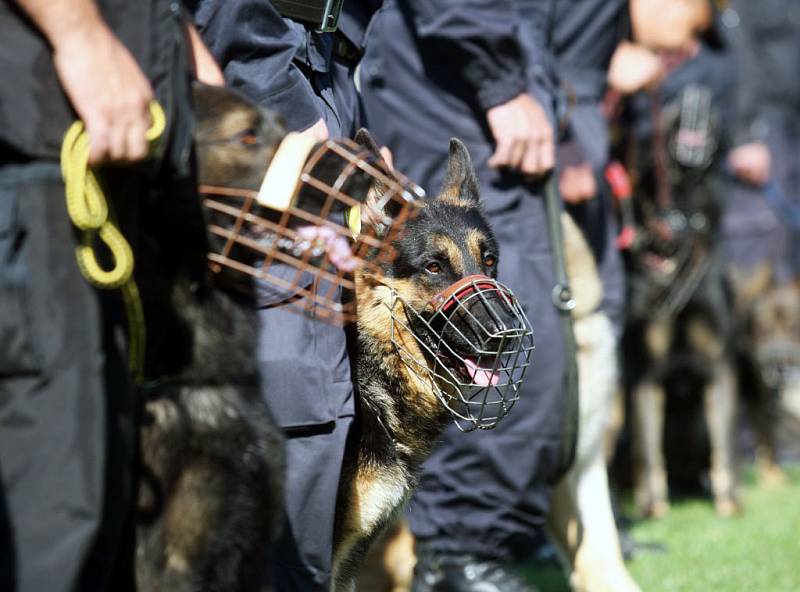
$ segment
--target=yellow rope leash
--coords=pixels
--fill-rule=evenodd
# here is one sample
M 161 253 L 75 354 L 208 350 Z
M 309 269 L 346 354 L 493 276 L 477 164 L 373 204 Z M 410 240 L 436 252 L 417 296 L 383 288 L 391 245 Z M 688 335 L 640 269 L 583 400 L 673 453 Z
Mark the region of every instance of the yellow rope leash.
M 141 381 L 144 361 L 145 327 L 143 310 L 137 287 L 133 279 L 134 257 L 130 245 L 117 227 L 109 218 L 109 207 L 103 191 L 94 173 L 88 166 L 89 138 L 82 121 L 76 121 L 68 130 L 63 140 L 61 152 L 61 170 L 65 185 L 67 211 L 72 222 L 81 231 L 81 244 L 76 247 L 76 257 L 81 274 L 93 285 L 102 289 L 121 289 L 128 320 L 130 337 L 129 352 L 129 365 L 136 381 Z M 166 117 L 159 103 L 153 102 L 149 105 L 153 124 L 146 134 L 148 142 L 156 141 L 163 133 L 166 126 Z M 97 237 L 105 244 L 111 255 L 114 266 L 109 270 L 104 269 L 97 260 L 94 249 Z

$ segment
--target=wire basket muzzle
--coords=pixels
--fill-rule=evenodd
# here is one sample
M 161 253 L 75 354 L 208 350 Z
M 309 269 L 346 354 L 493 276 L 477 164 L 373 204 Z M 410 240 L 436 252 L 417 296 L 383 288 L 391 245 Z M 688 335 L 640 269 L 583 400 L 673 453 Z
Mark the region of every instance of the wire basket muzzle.
M 529 367 L 534 346 L 533 331 L 518 300 L 507 287 L 485 276 L 472 276 L 461 281 L 433 299 L 429 306 L 420 311 L 409 305 L 396 293 L 392 309 L 392 339 L 397 351 L 407 366 L 426 386 L 431 388 L 462 431 L 494 428 L 509 412 L 519 397 L 525 374 Z M 407 335 L 412 335 L 417 352 L 408 346 Z
M 338 253 L 346 253 L 349 260 L 369 273 L 379 277 L 384 266 L 396 257 L 393 243 L 399 239 L 408 220 L 417 213 L 417 200 L 425 195 L 420 188 L 400 175 L 388 172 L 382 165 L 378 155 L 345 138 L 318 143 L 303 159 L 298 174 L 287 173 L 288 194 L 277 201 L 262 187 L 261 191 L 206 185 L 199 187 L 207 215 L 210 246 L 208 257 L 212 271 L 226 276 L 227 281 L 248 291 L 254 290 L 271 304 L 287 304 L 297 311 L 334 324 L 350 323 L 355 317 L 355 302 L 341 295 L 355 288 L 351 272 L 334 264 Z M 272 162 L 279 170 L 284 164 Z

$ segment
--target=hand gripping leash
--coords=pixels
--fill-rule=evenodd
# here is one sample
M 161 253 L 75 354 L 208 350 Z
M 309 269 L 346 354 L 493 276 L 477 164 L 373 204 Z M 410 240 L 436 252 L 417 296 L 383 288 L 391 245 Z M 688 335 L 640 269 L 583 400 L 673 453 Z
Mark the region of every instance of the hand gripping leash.
M 88 166 L 89 138 L 82 121 L 76 121 L 70 126 L 63 140 L 61 152 L 61 170 L 65 185 L 67 211 L 72 222 L 81 232 L 81 244 L 76 247 L 76 257 L 80 271 L 89 283 L 101 289 L 120 289 L 124 300 L 129 327 L 129 366 L 137 382 L 141 380 L 144 361 L 145 327 L 143 310 L 137 287 L 133 279 L 134 257 L 129 243 L 109 217 L 109 207 L 103 191 L 94 173 Z M 152 124 L 145 137 L 151 144 L 162 135 L 166 125 L 166 117 L 160 105 L 155 101 L 150 104 Z M 113 261 L 113 267 L 109 270 L 104 269 L 97 260 L 94 247 L 96 237 L 107 246 Z

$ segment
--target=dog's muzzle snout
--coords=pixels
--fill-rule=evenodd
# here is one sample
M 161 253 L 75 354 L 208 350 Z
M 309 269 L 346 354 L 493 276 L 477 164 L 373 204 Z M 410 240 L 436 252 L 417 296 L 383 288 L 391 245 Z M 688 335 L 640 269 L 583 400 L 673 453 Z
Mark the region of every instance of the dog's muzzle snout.
M 507 287 L 486 276 L 471 276 L 461 280 L 434 297 L 425 310 L 419 311 L 404 302 L 402 307 L 392 306 L 392 341 L 410 369 L 420 378 L 428 382 L 442 403 L 454 418 L 457 426 L 464 431 L 493 428 L 510 410 L 519 397 L 519 391 L 533 351 L 533 332 L 518 300 Z M 409 350 L 404 340 L 395 338 L 400 327 L 412 335 L 424 359 Z M 403 309 L 405 318 L 398 311 Z

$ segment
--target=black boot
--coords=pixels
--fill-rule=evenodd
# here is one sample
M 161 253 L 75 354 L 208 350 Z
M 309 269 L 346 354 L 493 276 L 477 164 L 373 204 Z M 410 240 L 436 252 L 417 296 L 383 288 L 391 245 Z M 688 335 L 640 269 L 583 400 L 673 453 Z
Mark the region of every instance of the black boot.
M 418 548 L 418 562 L 414 572 L 413 592 L 536 592 L 536 588 L 526 583 L 515 573 L 512 566 L 493 559 L 483 558 L 473 555 L 438 555 L 428 550 Z

